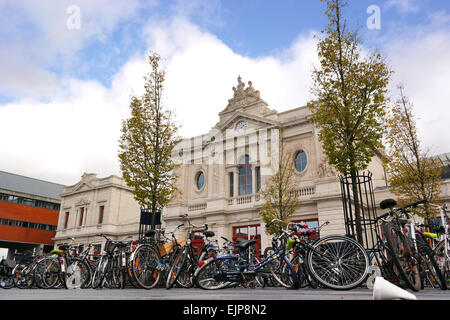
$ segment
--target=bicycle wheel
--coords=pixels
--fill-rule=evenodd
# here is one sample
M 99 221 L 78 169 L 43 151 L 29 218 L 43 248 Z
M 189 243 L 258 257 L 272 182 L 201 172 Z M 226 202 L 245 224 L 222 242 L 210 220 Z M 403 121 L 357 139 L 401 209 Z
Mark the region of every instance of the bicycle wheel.
M 161 260 L 159 255 L 153 247 L 149 245 L 140 245 L 136 250 L 133 257 L 132 262 L 132 269 L 135 281 L 143 288 L 148 289 L 154 288 L 159 282 L 161 274 L 160 268 L 161 264 Z
M 60 264 L 58 258 L 48 257 L 50 258 L 43 258 L 38 262 L 34 271 L 34 281 L 39 288 L 43 289 L 52 288 L 57 286 L 57 284 L 61 282 L 60 275 Z
M 176 282 L 177 286 L 179 286 L 183 288 L 190 288 L 194 286 L 193 276 L 197 265 L 199 264 L 197 263 L 188 257 L 187 257 L 185 261 L 185 263 L 180 273 L 176 278 Z
M 243 275 L 243 279 L 242 286 L 246 288 L 262 288 L 266 287 L 267 283 L 267 278 L 264 271 L 262 270 L 261 272 L 258 270 L 251 274 L 245 274 Z M 259 261 L 256 256 L 253 256 L 252 259 L 251 265 L 256 266 L 259 262 Z
M 447 282 L 447 286 L 450 286 L 450 261 L 446 258 L 450 256 L 450 246 L 447 250 L 447 253 L 445 253 L 445 240 L 441 240 L 436 246 L 433 251 L 434 251 L 434 253 L 435 259 L 439 266 L 439 267 L 443 274 L 444 278 Z
M 350 238 L 343 236 L 336 235 L 325 237 L 313 243 L 311 248 L 307 253 L 307 264 L 312 276 L 320 283 L 326 287 L 337 290 L 348 290 L 356 287 L 362 283 L 367 277 L 368 273 L 369 260 L 366 252 L 362 246 L 356 241 Z
M 65 274 L 65 284 L 67 288 L 81 288 L 85 287 L 90 281 L 91 276 L 89 267 L 88 267 L 87 263 L 77 258 L 71 258 L 70 262 L 68 265 L 67 270 Z
M 416 241 L 419 255 L 421 256 L 422 275 L 422 287 L 423 287 L 425 279 L 429 281 L 431 285 L 435 288 L 439 288 L 442 290 L 447 290 L 447 282 L 436 261 L 434 257 L 434 254 L 431 248 L 428 244 L 422 233 L 416 233 Z
M 1 276 L 0 279 L 0 287 L 4 289 L 10 289 L 14 287 L 14 282 L 13 275 L 8 275 L 10 276 Z
M 117 256 L 113 256 L 110 261 L 109 265 L 106 272 L 105 279 L 105 283 L 108 288 L 115 289 L 123 289 L 124 287 L 124 274 L 123 270 L 120 266 Z
M 17 266 L 14 272 L 13 279 L 15 287 L 19 288 L 20 289 L 24 289 L 31 288 L 34 282 L 33 272 L 32 271 L 31 266 L 23 264 L 19 264 L 21 265 Z
M 298 277 L 299 283 L 299 288 L 303 288 L 310 287 L 315 289 L 319 286 L 316 280 L 312 278 L 312 277 L 307 269 L 307 265 L 301 256 L 297 254 L 292 258 L 291 263 L 293 265 Z
M 295 289 L 299 288 L 299 282 L 297 274 L 294 267 L 286 256 L 282 256 L 275 259 L 268 264 L 270 272 L 276 281 L 282 286 L 289 289 Z
M 100 288 L 102 288 L 104 279 L 106 274 L 108 262 L 108 257 L 105 255 L 101 257 L 99 261 L 92 277 L 91 285 L 93 289 Z
M 268 275 L 267 282 L 267 286 L 274 287 L 280 287 L 281 285 L 272 275 L 270 271 L 271 265 L 272 264 L 277 262 L 275 261 L 273 261 L 271 262 L 264 268 L 269 270 Z M 263 254 L 264 254 L 264 258 L 266 258 L 275 253 L 275 250 L 271 247 L 266 247 Z
M 195 285 L 205 290 L 215 290 L 224 288 L 228 287 L 232 283 L 226 280 L 226 276 L 227 268 L 225 264 L 225 259 L 216 259 L 210 258 L 203 263 L 196 271 L 194 277 Z
M 185 266 L 185 264 L 187 256 L 187 248 L 183 248 L 185 249 L 180 250 L 173 260 L 168 273 L 166 283 L 166 288 L 168 289 L 172 288 L 182 271 Z
M 422 285 L 420 275 L 418 262 L 414 256 L 412 249 L 410 246 L 409 241 L 404 234 L 391 224 L 388 224 L 384 226 L 386 238 L 386 245 L 389 250 L 388 251 L 393 263 L 393 268 L 395 273 L 401 281 L 403 281 L 406 287 L 414 291 L 419 291 Z

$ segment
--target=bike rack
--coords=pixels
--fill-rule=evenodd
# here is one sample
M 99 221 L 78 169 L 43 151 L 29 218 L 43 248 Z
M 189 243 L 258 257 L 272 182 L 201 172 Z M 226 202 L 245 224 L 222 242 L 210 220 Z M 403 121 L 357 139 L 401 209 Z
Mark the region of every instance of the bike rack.
M 353 188 L 351 176 L 340 176 L 341 191 L 345 223 L 346 235 L 356 240 L 357 240 L 356 218 L 354 200 L 355 198 L 359 200 L 360 214 L 360 223 L 362 231 L 362 242 L 361 244 L 368 252 L 377 241 L 377 236 L 378 232 L 375 221 L 376 213 L 376 207 L 373 189 L 372 178 L 372 173 L 369 171 L 357 174 L 356 179 L 357 195 L 353 194 Z

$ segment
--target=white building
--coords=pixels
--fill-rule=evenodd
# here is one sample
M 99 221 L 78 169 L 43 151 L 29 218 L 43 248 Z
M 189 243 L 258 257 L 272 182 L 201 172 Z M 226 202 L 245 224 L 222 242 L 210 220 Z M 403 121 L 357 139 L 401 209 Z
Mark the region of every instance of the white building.
M 309 221 L 312 227 L 327 220 L 332 223 L 323 230 L 323 234 L 338 233 L 345 233 L 340 183 L 335 172 L 327 163 L 318 138 L 316 129 L 312 123 L 310 110 L 306 107 L 301 107 L 282 112 L 270 109 L 267 103 L 261 99 L 259 91 L 255 90 L 249 80 L 247 88 L 239 76 L 237 87 L 233 88 L 234 94 L 225 108 L 219 114 L 219 122 L 203 135 L 184 139 L 178 144 L 173 157 L 181 166 L 179 170 L 178 190 L 171 202 L 165 209 L 163 216 L 165 226 L 170 230 L 180 223 L 179 215 L 187 212 L 195 225 L 207 224 L 216 234 L 230 239 L 238 237 L 253 237 L 260 234 L 262 248 L 270 244 L 270 238 L 264 232 L 264 224 L 258 212 L 263 202 L 260 191 L 269 178 L 274 173 L 272 169 L 279 161 L 278 146 L 281 142 L 294 153 L 296 169 L 296 179 L 298 187 L 293 191 L 302 204 L 292 217 L 292 221 Z M 368 169 L 373 175 L 374 187 L 386 185 L 384 171 L 380 159 L 375 157 Z
M 182 222 L 179 215 L 187 213 L 195 225 L 208 224 L 210 230 L 214 231 L 218 240 L 223 236 L 231 240 L 238 237 L 257 238 L 260 249 L 270 245 L 270 237 L 264 233 L 265 226 L 259 213 L 263 201 L 260 191 L 273 173 L 272 167 L 278 162 L 278 144 L 283 143 L 294 153 L 295 159 L 297 187 L 293 192 L 300 200 L 300 206 L 292 217 L 291 221 L 307 221 L 312 228 L 328 220 L 330 224 L 322 230 L 321 235 L 334 234 L 345 234 L 344 217 L 340 182 L 335 171 L 328 165 L 317 136 L 317 129 L 312 125 L 310 109 L 301 107 L 282 112 L 270 109 L 250 81 L 246 87 L 239 76 L 237 88 L 233 88 L 234 94 L 225 108 L 219 114 L 219 122 L 214 125 L 209 132 L 199 136 L 183 139 L 174 150 L 172 158 L 181 165 L 178 171 L 177 191 L 170 203 L 163 211 L 163 227 L 170 231 Z M 75 237 L 78 244 L 93 243 L 100 245 L 105 241 L 95 234 L 104 233 L 116 240 L 129 235 L 138 238 L 140 208 L 123 179 L 116 176 L 97 178 L 95 174 L 84 174 L 80 182 L 65 188 L 61 196 L 61 207 L 55 243 L 67 242 L 71 237 Z M 385 198 L 396 198 L 388 190 L 381 160 L 375 156 L 367 169 L 372 175 L 376 206 Z M 446 179 L 442 188 L 442 199 L 450 203 L 450 179 Z M 180 230 L 180 236 L 185 236 L 186 230 Z
M 61 196 L 61 206 L 55 240 L 55 245 L 66 242 L 70 242 L 72 237 L 75 238 L 75 244 L 83 245 L 89 243 L 97 245 L 96 251 L 100 252 L 100 246 L 106 241 L 105 238 L 97 236 L 97 234 L 103 234 L 115 240 L 120 240 L 129 235 L 137 238 L 139 225 L 140 213 L 140 208 L 138 203 L 134 199 L 129 187 L 127 187 L 123 179 L 114 175 L 104 178 L 97 178 L 95 174 L 89 174 L 85 173 L 79 182 L 74 185 L 65 187 Z

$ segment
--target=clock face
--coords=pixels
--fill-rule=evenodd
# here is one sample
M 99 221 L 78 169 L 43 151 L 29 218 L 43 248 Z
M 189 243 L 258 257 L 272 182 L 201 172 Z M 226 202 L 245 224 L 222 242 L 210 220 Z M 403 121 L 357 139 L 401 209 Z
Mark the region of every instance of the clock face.
M 248 126 L 247 122 L 245 121 L 239 121 L 236 125 L 236 127 L 235 127 L 237 131 L 244 131 Z

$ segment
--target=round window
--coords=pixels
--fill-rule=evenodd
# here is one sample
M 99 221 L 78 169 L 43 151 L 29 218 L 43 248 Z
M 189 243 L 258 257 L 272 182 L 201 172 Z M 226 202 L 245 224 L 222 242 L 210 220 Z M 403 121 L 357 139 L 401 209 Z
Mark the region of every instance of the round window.
M 201 172 L 197 174 L 196 183 L 198 189 L 200 190 L 204 185 L 204 174 L 205 173 Z
M 303 151 L 299 151 L 296 156 L 295 161 L 295 166 L 297 171 L 299 172 L 303 172 L 305 169 L 307 164 L 307 160 L 306 153 Z

